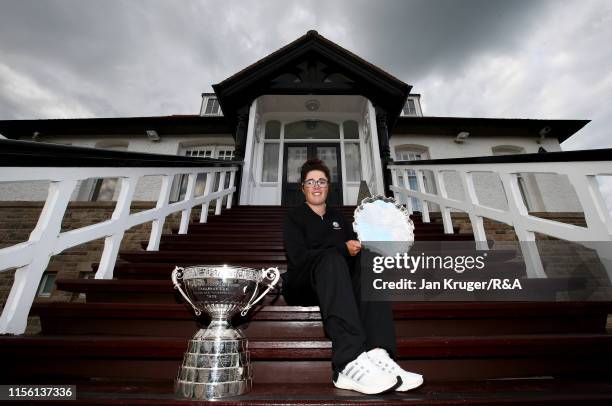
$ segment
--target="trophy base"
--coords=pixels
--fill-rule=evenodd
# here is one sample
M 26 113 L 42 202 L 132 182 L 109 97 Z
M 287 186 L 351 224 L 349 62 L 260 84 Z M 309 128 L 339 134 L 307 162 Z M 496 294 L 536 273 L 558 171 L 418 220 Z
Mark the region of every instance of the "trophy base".
M 188 348 L 185 354 L 175 382 L 175 394 L 183 398 L 203 400 L 209 400 L 241 395 L 247 393 L 252 387 L 252 372 L 250 364 L 250 354 L 247 349 L 248 341 L 239 330 L 233 333 L 225 328 L 221 337 L 241 337 L 236 339 L 210 338 L 212 332 L 208 329 L 199 330 L 188 344 Z
M 244 394 L 250 391 L 252 387 L 252 379 L 249 378 L 244 380 L 216 383 L 198 383 L 177 379 L 175 383 L 175 394 L 184 398 L 192 399 L 205 400 L 217 399 L 236 396 Z

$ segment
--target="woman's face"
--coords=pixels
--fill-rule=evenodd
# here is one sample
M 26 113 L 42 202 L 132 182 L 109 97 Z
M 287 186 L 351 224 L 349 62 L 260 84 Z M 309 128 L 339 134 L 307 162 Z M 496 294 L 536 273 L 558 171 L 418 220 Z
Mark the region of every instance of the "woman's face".
M 302 190 L 305 196 L 307 202 L 313 205 L 319 205 L 325 203 L 328 194 L 329 188 L 329 180 L 326 176 L 324 172 L 319 170 L 312 170 L 307 173 L 304 182 L 311 180 L 315 181 L 315 184 L 311 186 L 309 186 L 305 183 L 302 184 Z M 322 180 L 328 182 L 326 187 L 320 187 L 316 182 L 318 180 Z

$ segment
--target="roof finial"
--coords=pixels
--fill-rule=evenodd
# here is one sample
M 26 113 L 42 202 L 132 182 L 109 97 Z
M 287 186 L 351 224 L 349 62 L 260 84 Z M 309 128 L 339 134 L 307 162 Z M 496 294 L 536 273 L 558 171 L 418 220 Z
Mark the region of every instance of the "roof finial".
M 306 35 L 313 36 L 319 35 L 317 31 L 315 30 L 308 30 Z

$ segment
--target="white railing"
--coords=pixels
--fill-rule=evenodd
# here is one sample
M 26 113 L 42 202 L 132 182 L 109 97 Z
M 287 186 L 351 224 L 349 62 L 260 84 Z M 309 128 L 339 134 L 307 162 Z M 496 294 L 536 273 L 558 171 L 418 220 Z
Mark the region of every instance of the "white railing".
M 607 160 L 530 162 L 506 162 L 512 160 L 520 161 L 521 157 L 514 154 L 513 158 L 499 157 L 481 157 L 472 159 L 475 163 L 461 163 L 462 159 L 452 160 L 417 161 L 389 165 L 392 175 L 393 184 L 390 188 L 397 199 L 401 194 L 407 198 L 407 208 L 412 215 L 411 197 L 419 199 L 422 204 L 422 217 L 424 222 L 430 222 L 430 209 L 427 202 L 439 205 L 445 233 L 453 234 L 453 226 L 450 209 L 456 209 L 468 214 L 472 227 L 477 248 L 487 250 L 488 246 L 483 219 L 487 218 L 504 223 L 513 227 L 520 245 L 529 277 L 538 278 L 546 277 L 540 256 L 535 243 L 535 233 L 540 233 L 563 240 L 576 242 L 596 250 L 612 282 L 612 251 L 594 243 L 612 241 L 612 222 L 598 184 L 596 176 L 612 176 L 612 161 Z M 517 175 L 522 172 L 566 175 L 574 189 L 584 212 L 586 227 L 577 226 L 530 215 L 523 201 Z M 477 172 L 496 173 L 501 181 L 509 210 L 501 210 L 480 204 L 472 176 Z M 457 173 L 465 194 L 465 200 L 449 198 L 444 180 L 444 173 Z M 425 170 L 432 171 L 437 193 L 430 193 L 425 190 L 424 183 Z M 417 177 L 418 190 L 411 189 L 408 183 L 408 170 L 414 171 Z M 402 185 L 397 184 L 400 172 L 404 181 Z M 559 159 L 566 153 L 550 153 L 539 155 L 558 154 Z
M 152 222 L 147 251 L 158 251 L 165 220 L 172 213 L 181 212 L 179 234 L 187 234 L 192 207 L 202 205 L 200 223 L 206 222 L 210 202 L 216 199 L 215 214 L 221 214 L 223 197 L 227 196 L 226 208 L 231 208 L 235 189 L 235 177 L 238 166 L 208 166 L 204 166 L 172 167 L 38 167 L 8 166 L 0 167 L 0 181 L 50 181 L 47 199 L 35 227 L 27 241 L 0 250 L 0 272 L 16 268 L 14 282 L 0 319 L 0 333 L 23 334 L 26 328 L 28 315 L 42 277 L 52 256 L 60 254 L 65 250 L 104 237 L 104 247 L 95 279 L 112 279 L 119 248 L 126 230 L 143 223 Z M 72 194 L 79 182 L 90 178 L 119 178 L 120 192 L 111 219 L 95 224 L 68 231 L 61 232 L 61 225 Z M 130 208 L 138 180 L 145 176 L 162 176 L 162 181 L 156 208 L 130 214 Z M 188 174 L 188 181 L 184 200 L 168 203 L 174 177 L 181 174 Z M 199 174 L 207 176 L 204 194 L 195 197 L 196 181 Z M 210 191 L 217 175 L 219 179 L 217 190 Z M 230 176 L 229 187 L 224 189 L 226 175 Z

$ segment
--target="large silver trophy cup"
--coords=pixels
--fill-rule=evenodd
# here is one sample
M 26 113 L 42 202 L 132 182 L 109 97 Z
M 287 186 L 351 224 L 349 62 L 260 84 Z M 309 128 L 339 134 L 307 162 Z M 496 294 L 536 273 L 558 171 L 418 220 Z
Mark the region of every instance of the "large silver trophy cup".
M 175 393 L 179 396 L 192 399 L 214 399 L 240 395 L 249 391 L 252 386 L 252 375 L 247 340 L 242 331 L 231 326 L 229 321 L 238 311 L 244 317 L 251 307 L 261 300 L 278 282 L 280 273 L 277 267 L 259 270 L 248 268 L 228 266 L 199 265 L 184 268 L 176 267 L 171 274 L 174 286 L 193 308 L 198 317 L 204 312 L 212 318 L 208 328 L 199 330 L 190 341 L 175 382 Z

